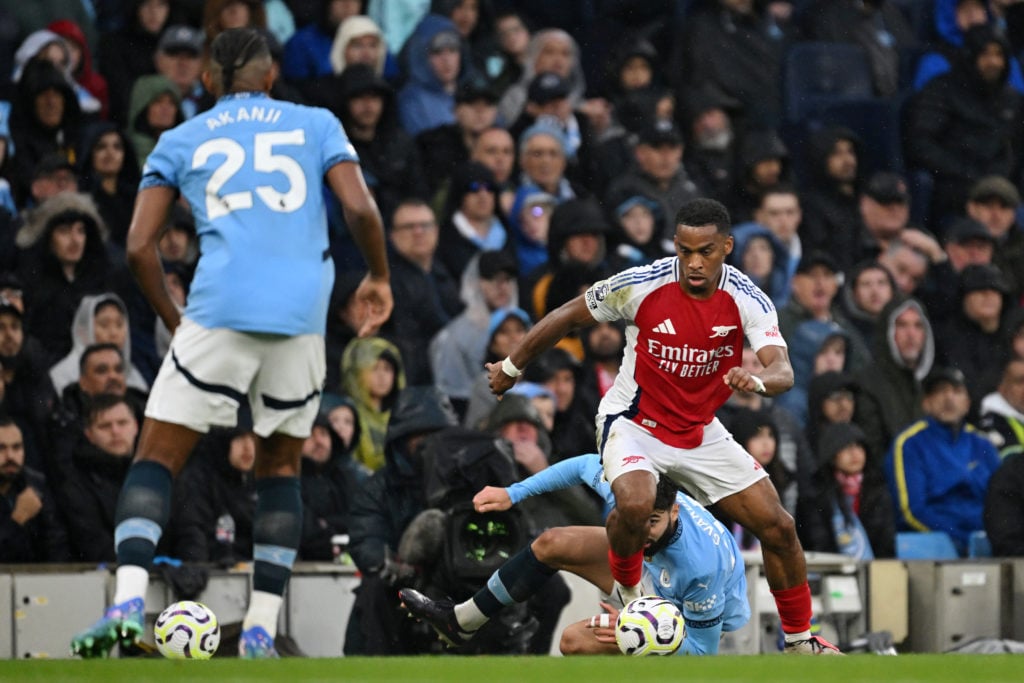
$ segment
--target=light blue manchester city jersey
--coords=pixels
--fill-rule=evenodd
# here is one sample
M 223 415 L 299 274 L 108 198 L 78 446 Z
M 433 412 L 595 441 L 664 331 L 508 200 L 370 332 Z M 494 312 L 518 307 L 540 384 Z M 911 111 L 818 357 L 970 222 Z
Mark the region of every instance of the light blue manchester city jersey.
M 327 226 L 322 190 L 324 173 L 338 162 L 359 160 L 339 121 L 329 111 L 275 100 L 261 93 L 240 93 L 222 97 L 211 109 L 162 134 L 146 162 L 140 189 L 156 186 L 176 187 L 193 209 L 200 246 L 200 257 L 184 314 L 203 327 L 288 335 L 323 333 L 334 276 L 333 263 L 329 257 Z
M 744 626 L 750 616 L 744 565 L 741 554 L 733 536 L 713 515 L 681 490 L 675 498 L 680 507 L 678 525 L 668 545 L 644 561 L 644 567 L 653 582 L 653 592 L 679 606 L 687 623 L 687 637 L 678 654 L 704 654 L 717 652 L 719 637 L 722 631 L 732 631 Z M 588 454 L 563 460 L 506 489 L 514 505 L 528 497 L 582 483 L 600 495 L 605 502 L 605 515 L 614 507 L 615 499 L 610 486 L 604 478 L 600 457 L 596 454 Z

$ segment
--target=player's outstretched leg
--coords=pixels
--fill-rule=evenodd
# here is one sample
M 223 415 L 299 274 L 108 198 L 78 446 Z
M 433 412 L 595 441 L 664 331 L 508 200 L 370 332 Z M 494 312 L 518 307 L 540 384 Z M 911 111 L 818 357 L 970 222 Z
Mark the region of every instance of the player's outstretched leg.
M 239 641 L 239 656 L 243 658 L 275 658 L 279 656 L 274 646 L 278 617 L 285 590 L 297 552 L 301 531 L 302 505 L 299 479 L 293 476 L 277 476 L 257 479 L 258 504 L 254 524 L 254 559 L 253 590 Z
M 138 642 L 143 632 L 144 598 L 148 585 L 148 570 L 154 556 L 156 545 L 169 516 L 172 479 L 171 471 L 161 463 L 142 459 L 131 466 L 120 495 L 116 515 L 115 540 L 119 565 L 116 574 L 116 586 L 113 604 L 98 621 L 72 638 L 71 654 L 88 658 L 105 657 L 116 644 L 126 648 Z
M 505 606 L 528 600 L 544 585 L 557 570 L 537 558 L 531 545 L 517 553 L 491 575 L 485 587 L 481 588 L 473 597 L 457 605 L 448 600 L 433 600 L 419 592 L 408 588 L 402 589 L 399 594 L 403 604 L 411 616 L 427 623 L 436 631 L 441 639 L 452 646 L 459 646 L 470 640 L 478 629 L 482 627 Z M 535 544 L 541 541 L 550 531 L 536 540 Z

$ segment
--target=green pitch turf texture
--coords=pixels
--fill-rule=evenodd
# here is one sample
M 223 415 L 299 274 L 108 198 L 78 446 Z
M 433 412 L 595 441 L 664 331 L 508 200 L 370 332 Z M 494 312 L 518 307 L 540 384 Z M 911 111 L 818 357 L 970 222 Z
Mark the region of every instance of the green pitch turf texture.
M 945 655 L 806 657 L 771 655 L 764 656 L 689 658 L 678 657 L 654 658 L 600 657 L 563 658 L 555 657 L 441 657 L 393 658 L 285 659 L 270 661 L 246 661 L 226 658 L 207 661 L 171 661 L 155 659 L 107 660 L 0 661 L 0 682 L 11 683 L 24 681 L 168 683 L 172 681 L 209 681 L 219 683 L 278 681 L 290 683 L 370 681 L 400 683 L 426 681 L 449 683 L 653 683 L 661 681 L 676 683 L 771 683 L 868 683 L 1021 683 L 1024 679 L 1024 657 L 1009 655 Z

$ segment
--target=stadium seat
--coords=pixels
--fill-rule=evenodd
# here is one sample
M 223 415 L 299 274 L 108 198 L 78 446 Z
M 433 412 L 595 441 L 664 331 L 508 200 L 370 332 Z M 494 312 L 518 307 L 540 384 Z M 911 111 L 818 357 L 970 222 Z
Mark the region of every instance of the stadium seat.
M 992 550 L 991 545 L 985 530 L 979 530 L 971 533 L 968 539 L 968 556 L 971 558 L 985 558 L 992 557 Z
M 896 540 L 896 554 L 898 559 L 909 560 L 943 560 L 958 559 L 959 555 L 950 536 L 944 532 L 898 532 Z
M 784 117 L 790 122 L 800 121 L 818 112 L 826 106 L 851 98 L 870 98 L 874 96 L 871 70 L 865 50 L 856 44 L 822 42 L 804 42 L 794 44 L 786 54 L 783 65 L 782 84 Z

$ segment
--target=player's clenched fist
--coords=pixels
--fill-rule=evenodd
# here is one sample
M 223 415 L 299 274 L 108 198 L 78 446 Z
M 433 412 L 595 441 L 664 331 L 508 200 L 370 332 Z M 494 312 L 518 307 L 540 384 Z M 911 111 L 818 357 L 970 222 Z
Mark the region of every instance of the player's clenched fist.
M 503 511 L 511 508 L 512 502 L 508 493 L 504 488 L 491 486 L 487 486 L 476 494 L 472 500 L 475 510 L 478 512 Z

